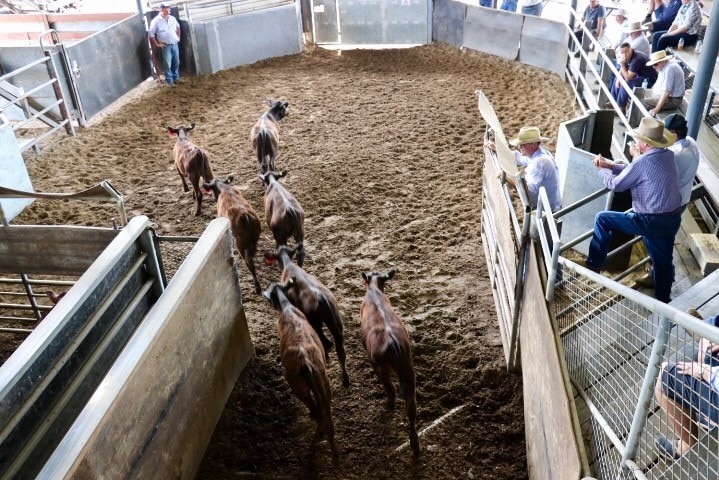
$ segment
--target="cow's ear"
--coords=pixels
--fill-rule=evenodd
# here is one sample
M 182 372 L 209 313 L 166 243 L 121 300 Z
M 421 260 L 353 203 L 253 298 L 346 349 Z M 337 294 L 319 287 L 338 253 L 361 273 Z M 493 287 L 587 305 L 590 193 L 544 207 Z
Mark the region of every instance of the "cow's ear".
M 367 283 L 368 281 L 368 275 L 364 272 L 362 272 L 361 275 L 364 282 Z
M 229 185 L 234 179 L 234 177 L 232 176 L 228 176 L 226 180 L 223 182 Z
M 271 294 L 272 288 L 272 286 L 271 285 L 268 289 L 262 292 L 263 297 L 271 304 L 273 303 Z
M 396 274 L 396 270 L 395 269 L 391 269 L 388 273 L 386 277 L 387 281 L 388 280 L 392 279 L 395 275 Z
M 260 174 L 258 174 L 258 178 L 262 181 L 263 184 L 265 184 L 265 179 L 264 175 Z
M 269 106 L 270 107 L 274 106 L 273 105 L 273 101 L 272 99 L 268 99 L 267 102 L 267 103 Z
M 195 128 L 195 124 L 196 123 L 192 122 L 191 121 L 190 126 L 187 130 L 188 131 L 190 131 L 194 129 Z
M 282 106 L 284 107 L 282 108 L 287 108 L 289 107 L 289 103 L 288 102 L 284 102 Z
M 276 178 L 281 178 L 285 177 L 288 173 L 288 171 L 284 170 L 275 175 Z

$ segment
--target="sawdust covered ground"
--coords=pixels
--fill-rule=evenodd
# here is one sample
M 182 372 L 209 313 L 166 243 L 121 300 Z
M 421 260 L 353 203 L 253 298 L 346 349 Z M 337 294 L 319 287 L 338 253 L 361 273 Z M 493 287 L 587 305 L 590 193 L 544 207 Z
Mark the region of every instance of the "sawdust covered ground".
M 288 100 L 292 114 L 282 122 L 278 168 L 289 170 L 283 184 L 297 196 L 306 211 L 307 270 L 320 278 L 336 295 L 344 318 L 351 388 L 343 389 L 334 352 L 329 367 L 340 461 L 333 466 L 326 443 L 312 444 L 314 427 L 302 405 L 290 393 L 279 362 L 275 312 L 255 294 L 245 265 L 238 263 L 248 322 L 256 351 L 233 390 L 199 470 L 198 478 L 460 478 L 527 478 L 521 376 L 507 374 L 480 236 L 481 147 L 484 125 L 478 112 L 474 90 L 484 90 L 511 136 L 524 124 L 533 124 L 550 133 L 573 114 L 572 95 L 560 78 L 531 67 L 441 45 L 401 50 L 332 52 L 316 50 L 196 78 L 168 89 L 145 83 L 144 93 L 74 137 L 63 138 L 26 162 L 37 191 L 76 191 L 108 178 L 124 195 L 130 215 L 148 215 L 162 235 L 199 235 L 215 214 L 215 204 L 208 200 L 197 218 L 190 193 L 184 193 L 171 161 L 172 143 L 163 126 L 196 122 L 192 138 L 211 153 L 216 176 L 234 175 L 250 203 L 263 216 L 263 192 L 247 134 L 270 98 Z M 414 463 L 408 451 L 395 451 L 407 438 L 403 401 L 394 412 L 386 412 L 383 393 L 366 359 L 359 336 L 359 309 L 362 297 L 361 271 L 394 269 L 399 272 L 386 291 L 410 330 L 417 373 L 420 430 L 457 407 L 461 408 L 421 436 L 422 456 Z M 17 219 L 18 223 L 109 225 L 116 212 L 106 205 L 38 201 Z M 277 268 L 257 263 L 263 287 L 279 277 Z M 273 249 L 274 243 L 266 226 L 260 241 L 259 251 Z

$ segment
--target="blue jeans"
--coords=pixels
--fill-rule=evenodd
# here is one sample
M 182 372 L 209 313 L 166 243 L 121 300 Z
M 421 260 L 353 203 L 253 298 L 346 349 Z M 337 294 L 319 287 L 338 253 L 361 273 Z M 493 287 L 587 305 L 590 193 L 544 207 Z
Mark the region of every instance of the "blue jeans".
M 688 47 L 696 44 L 699 35 L 692 35 L 684 33 L 677 35 L 665 35 L 668 31 L 655 31 L 652 38 L 652 52 L 663 50 L 669 47 L 677 47 L 680 38 L 684 38 L 684 47 Z
M 594 268 L 601 268 L 606 260 L 609 245 L 614 231 L 642 236 L 653 265 L 653 275 L 655 283 L 655 297 L 666 304 L 671 300 L 670 295 L 672 284 L 674 280 L 673 249 L 674 239 L 681 222 L 681 207 L 674 212 L 665 214 L 646 214 L 603 211 L 596 214 L 593 235 L 586 260 L 587 267 Z
M 662 389 L 669 399 L 690 409 L 695 412 L 700 412 L 702 416 L 709 419 L 715 423 L 719 422 L 719 393 L 715 390 L 706 382 L 695 378 L 687 374 L 680 374 L 676 373 L 676 364 L 668 364 L 661 372 L 661 381 Z M 708 365 L 717 365 L 717 357 L 706 354 L 703 362 Z
M 480 0 L 479 3 L 479 5 L 485 7 L 492 8 L 492 6 L 493 0 Z
M 522 9 L 522 14 L 528 15 L 541 16 L 541 14 L 543 10 L 543 3 L 539 3 L 539 4 L 528 6 L 523 6 Z
M 623 108 L 625 107 L 628 101 L 629 95 L 627 91 L 620 85 L 618 88 L 616 85 L 616 80 L 614 80 L 611 85 L 611 93 L 614 98 L 617 102 L 620 107 Z M 645 77 L 640 76 L 636 75 L 633 79 L 627 82 L 630 87 L 640 87 L 644 81 Z
M 517 0 L 503 0 L 500 9 L 503 10 L 507 11 L 516 12 L 517 4 Z
M 165 82 L 170 85 L 175 83 L 179 78 L 179 48 L 178 44 L 167 44 L 162 49 L 163 65 L 165 78 Z

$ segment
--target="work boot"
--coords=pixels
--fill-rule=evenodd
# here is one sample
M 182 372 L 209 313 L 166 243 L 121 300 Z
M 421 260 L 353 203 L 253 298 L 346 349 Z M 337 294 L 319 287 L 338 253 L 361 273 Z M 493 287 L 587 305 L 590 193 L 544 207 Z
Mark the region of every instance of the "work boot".
M 701 314 L 695 309 L 693 308 L 691 308 L 686 310 L 686 313 L 697 318 L 701 320 L 703 320 L 703 318 Z
M 634 282 L 635 287 L 644 288 L 650 289 L 655 287 L 654 279 L 651 273 L 649 273 L 642 277 L 635 279 L 635 284 Z
M 598 267 L 590 266 L 585 260 L 578 263 L 589 270 L 599 274 L 601 269 Z

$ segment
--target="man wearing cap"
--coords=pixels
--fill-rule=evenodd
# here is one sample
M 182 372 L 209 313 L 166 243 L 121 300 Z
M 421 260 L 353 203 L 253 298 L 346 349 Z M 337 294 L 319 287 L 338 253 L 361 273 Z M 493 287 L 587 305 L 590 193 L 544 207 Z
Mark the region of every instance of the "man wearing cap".
M 652 89 L 650 97 L 644 99 L 645 106 L 650 109 L 649 114 L 654 117 L 659 111 L 678 108 L 681 104 L 685 91 L 685 84 L 684 73 L 681 67 L 678 63 L 670 61 L 674 56 L 668 55 L 664 49 L 651 54 L 650 60 L 646 65 L 653 66 L 658 72 L 658 78 Z
M 170 15 L 170 6 L 163 2 L 160 6 L 160 14 L 155 17 L 152 21 L 149 28 L 148 33 L 153 43 L 156 47 L 161 48 L 162 54 L 165 79 L 166 84 L 171 86 L 179 82 L 179 49 L 178 44 L 180 40 L 180 25 L 174 16 Z
M 627 83 L 631 88 L 641 86 L 645 78 L 648 82 L 648 86 L 653 86 L 656 81 L 658 76 L 656 71 L 650 66 L 646 66 L 649 59 L 646 55 L 631 48 L 629 43 L 625 42 L 620 46 L 619 65 L 619 74 Z M 629 94 L 618 79 L 611 85 L 611 93 L 620 107 L 624 109 L 629 99 Z
M 595 217 L 594 231 L 586 261 L 586 267 L 596 272 L 604 265 L 612 236 L 614 231 L 642 236 L 653 265 L 653 272 L 655 284 L 655 298 L 668 304 L 674 278 L 673 253 L 674 239 L 680 225 L 682 208 L 678 182 L 678 173 L 673 152 L 667 148 L 674 143 L 674 136 L 664 128 L 663 123 L 651 117 L 646 117 L 641 120 L 639 127 L 627 133 L 637 141 L 637 146 L 630 149 L 632 156 L 639 155 L 629 164 L 619 164 L 598 155 L 593 161 L 605 186 L 615 192 L 631 190 L 633 212 L 601 211 Z
M 675 143 L 668 148 L 673 151 L 678 173 L 678 185 L 681 199 L 682 211 L 685 209 L 691 198 L 691 192 L 700 160 L 700 156 L 698 147 L 694 139 L 687 136 L 688 128 L 685 117 L 680 114 L 676 113 L 667 116 L 664 120 L 665 129 L 672 133 L 675 139 Z M 654 279 L 651 272 L 647 275 L 634 281 L 636 286 L 644 288 L 654 288 Z
M 518 135 L 507 142 L 518 149 L 514 151 L 516 164 L 525 168 L 524 173 L 524 178 L 527 185 L 531 204 L 534 210 L 537 206 L 540 186 L 545 188 L 553 212 L 561 209 L 561 193 L 559 187 L 559 178 L 558 167 L 551 153 L 540 144 L 546 142 L 550 139 L 541 136 L 539 128 L 531 126 L 521 128 Z M 486 147 L 496 152 L 494 142 L 487 142 Z M 512 183 L 512 179 L 508 177 L 507 180 Z

